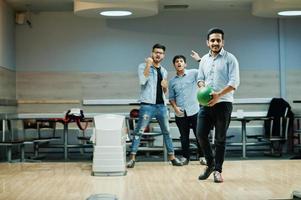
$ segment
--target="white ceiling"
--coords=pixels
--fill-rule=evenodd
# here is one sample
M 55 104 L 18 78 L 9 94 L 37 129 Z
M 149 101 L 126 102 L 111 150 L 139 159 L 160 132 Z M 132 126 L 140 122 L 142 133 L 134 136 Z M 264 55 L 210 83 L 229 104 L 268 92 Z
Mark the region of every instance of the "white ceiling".
M 189 5 L 188 9 L 196 10 L 205 9 L 203 10 L 222 9 L 250 9 L 252 0 L 159 0 L 159 7 L 161 11 L 165 5 Z M 73 11 L 73 0 L 5 0 L 17 11 L 25 11 L 28 7 L 32 11 Z M 126 2 L 132 0 L 122 0 Z M 114 3 L 114 0 L 110 1 Z M 96 2 L 96 0 L 93 1 Z
M 163 12 L 167 10 L 173 10 L 171 9 L 166 9 L 166 5 L 187 5 L 187 8 L 172 8 L 177 11 L 188 10 L 244 10 L 251 13 L 256 16 L 265 17 L 278 17 L 277 12 L 279 11 L 295 9 L 296 10 L 301 10 L 301 0 L 74 0 L 6 0 L 6 2 L 12 6 L 17 11 L 29 11 L 33 12 L 48 11 L 73 11 L 78 15 L 91 17 L 98 17 L 100 16 L 97 11 L 105 4 L 105 6 L 125 5 L 128 8 L 132 8 L 136 12 L 137 10 L 139 14 L 134 17 L 139 17 L 143 16 L 143 12 L 154 12 L 149 15 L 154 15 L 159 12 Z M 149 11 L 148 6 L 150 2 L 154 2 L 159 4 L 154 11 Z M 141 4 L 142 9 L 140 9 L 139 4 Z M 138 10 L 133 8 L 138 6 Z M 77 3 L 73 2 L 77 1 Z

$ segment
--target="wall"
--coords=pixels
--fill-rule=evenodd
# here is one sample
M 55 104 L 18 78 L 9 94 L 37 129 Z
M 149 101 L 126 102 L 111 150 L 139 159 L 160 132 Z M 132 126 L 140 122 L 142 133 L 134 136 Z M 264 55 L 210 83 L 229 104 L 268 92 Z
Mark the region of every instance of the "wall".
M 0 0 L 0 66 L 3 67 L 11 69 L 15 69 L 15 35 L 14 16 L 14 11 L 6 4 L 4 0 Z
M 295 18 L 293 19 L 283 21 L 284 25 L 283 30 L 284 28 L 284 42 L 285 46 L 284 51 L 284 61 L 286 69 L 286 83 L 287 81 L 286 87 L 287 95 L 288 99 L 294 100 L 301 100 L 300 89 L 301 81 L 300 76 L 301 78 L 301 58 L 300 54 L 301 50 L 301 38 L 300 40 L 301 30 L 300 26 L 301 18 Z M 296 104 L 293 104 L 293 108 L 298 112 L 301 113 L 301 104 L 300 103 Z
M 74 16 L 72 12 L 44 12 L 32 15 L 33 28 L 17 25 L 16 33 L 17 95 L 18 99 L 70 99 L 103 98 L 136 98 L 138 93 L 137 67 L 149 54 L 153 44 L 159 42 L 167 46 L 167 54 L 163 63 L 173 75 L 173 68 L 171 64 L 172 57 L 177 54 L 184 54 L 188 59 L 188 63 L 191 68 L 196 68 L 198 64 L 189 57 L 192 48 L 204 55 L 208 50 L 205 43 L 207 29 L 217 25 L 225 30 L 225 49 L 233 53 L 239 59 L 241 74 L 241 85 L 236 94 L 236 98 L 261 97 L 272 97 L 280 95 L 279 76 L 279 57 L 278 28 L 277 19 L 261 18 L 251 16 L 248 11 L 238 11 L 232 12 L 228 11 L 223 13 L 197 12 L 163 12 L 154 17 L 123 20 L 112 20 L 83 18 Z M 285 26 L 292 27 L 300 32 L 300 18 L 284 21 Z M 299 73 L 298 66 L 298 58 L 286 56 L 295 71 L 286 73 Z M 19 111 L 28 111 L 37 105 L 24 104 L 19 106 Z M 292 44 L 286 39 L 295 32 L 290 31 L 284 36 L 286 49 Z M 288 95 L 289 98 L 300 98 L 299 93 L 294 96 Z M 296 79 L 288 79 L 292 86 Z M 64 109 L 71 105 L 62 105 L 59 109 Z M 45 110 L 49 107 L 43 105 L 41 109 Z M 296 43 L 300 42 L 300 38 L 295 38 Z
M 8 6 L 4 0 L 0 0 L 0 113 L 11 113 L 16 112 L 16 83 L 15 60 L 15 34 L 14 17 L 14 13 L 12 9 Z M 0 161 L 4 156 L 4 147 L 0 146 Z M 2 141 L 3 133 L 0 130 L 0 137 Z M 0 128 L 2 130 L 2 120 Z
M 15 34 L 14 15 L 14 11 L 8 6 L 4 0 L 0 0 L 0 112 L 15 112 L 15 106 L 11 106 L 15 103 L 16 95 L 16 78 L 15 67 L 16 69 L 15 62 Z
M 226 49 L 234 53 L 240 61 L 242 69 L 274 69 L 278 68 L 277 49 L 277 20 L 257 18 L 243 12 L 231 12 L 219 14 L 207 20 L 211 13 L 187 12 L 164 12 L 157 16 L 145 18 L 122 20 L 112 20 L 83 18 L 74 16 L 72 12 L 44 12 L 32 16 L 33 29 L 26 26 L 17 26 L 17 71 L 79 71 L 88 72 L 135 71 L 138 63 L 143 62 L 144 58 L 149 55 L 152 45 L 157 42 L 161 42 L 167 46 L 167 54 L 164 64 L 172 71 L 171 60 L 175 54 L 183 54 L 189 57 L 191 48 L 203 54 L 208 52 L 205 43 L 207 29 L 213 26 L 219 26 L 225 29 L 226 35 Z M 189 62 L 195 67 L 195 63 L 189 58 Z M 270 48 L 266 52 L 266 46 Z

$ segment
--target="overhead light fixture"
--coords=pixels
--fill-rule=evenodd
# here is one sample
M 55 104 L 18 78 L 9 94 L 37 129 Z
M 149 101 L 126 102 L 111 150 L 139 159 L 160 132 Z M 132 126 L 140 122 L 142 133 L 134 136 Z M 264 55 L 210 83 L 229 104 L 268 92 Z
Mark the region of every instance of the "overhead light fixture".
M 74 0 L 74 13 L 79 16 L 87 17 L 106 18 L 116 18 L 121 19 L 132 18 L 145 17 L 152 16 L 158 14 L 159 8 L 159 0 Z
M 301 10 L 292 10 L 290 11 L 284 11 L 278 12 L 278 15 L 283 16 L 301 16 Z
M 100 12 L 100 15 L 114 17 L 127 16 L 132 15 L 132 12 L 128 11 L 104 11 Z
M 299 0 L 253 0 L 252 3 L 252 14 L 256 16 L 263 17 L 275 17 L 275 18 L 291 16 L 300 16 L 301 14 L 296 12 L 301 12 L 301 1 Z

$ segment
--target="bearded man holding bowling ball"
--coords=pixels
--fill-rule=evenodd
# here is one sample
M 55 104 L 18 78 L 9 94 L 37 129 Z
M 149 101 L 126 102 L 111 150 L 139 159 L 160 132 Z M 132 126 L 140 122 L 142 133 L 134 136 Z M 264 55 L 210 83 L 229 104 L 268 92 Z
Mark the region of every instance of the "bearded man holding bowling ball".
M 224 50 L 224 30 L 217 28 L 213 28 L 208 31 L 207 38 L 207 45 L 210 49 L 208 53 L 202 57 L 199 64 L 198 79 L 197 83 L 200 90 L 204 87 L 212 87 L 211 99 L 205 106 L 201 106 L 198 116 L 197 129 L 197 136 L 207 162 L 207 166 L 204 172 L 199 176 L 199 180 L 205 180 L 213 173 L 214 182 L 219 183 L 223 182 L 222 172 L 222 168 L 224 160 L 226 138 L 226 134 L 230 123 L 232 110 L 233 95 L 240 83 L 239 76 L 239 64 L 234 55 Z M 215 156 L 213 153 L 208 137 L 210 130 L 214 127 L 215 129 Z

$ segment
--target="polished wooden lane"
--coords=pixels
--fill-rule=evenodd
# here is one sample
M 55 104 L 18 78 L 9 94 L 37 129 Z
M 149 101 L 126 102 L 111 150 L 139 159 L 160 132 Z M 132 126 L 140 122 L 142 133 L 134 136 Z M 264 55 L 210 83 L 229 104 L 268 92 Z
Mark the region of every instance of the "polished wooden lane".
M 191 162 L 188 166 L 180 167 L 173 167 L 167 163 L 159 162 L 137 162 L 135 168 L 128 170 L 127 176 L 117 177 L 97 177 L 91 176 L 91 171 L 92 163 L 87 162 L 65 163 L 0 163 L 0 199 L 11 200 L 17 199 L 46 200 L 66 200 L 85 199 L 93 194 L 106 193 L 115 194 L 119 200 L 169 200 L 231 199 L 288 199 L 292 191 L 301 189 L 301 160 L 244 160 L 242 161 L 226 161 L 224 165 L 224 176 L 225 182 L 220 184 L 214 183 L 211 175 L 208 180 L 202 181 L 197 180 L 198 175 L 203 171 L 204 167 L 195 162 Z

